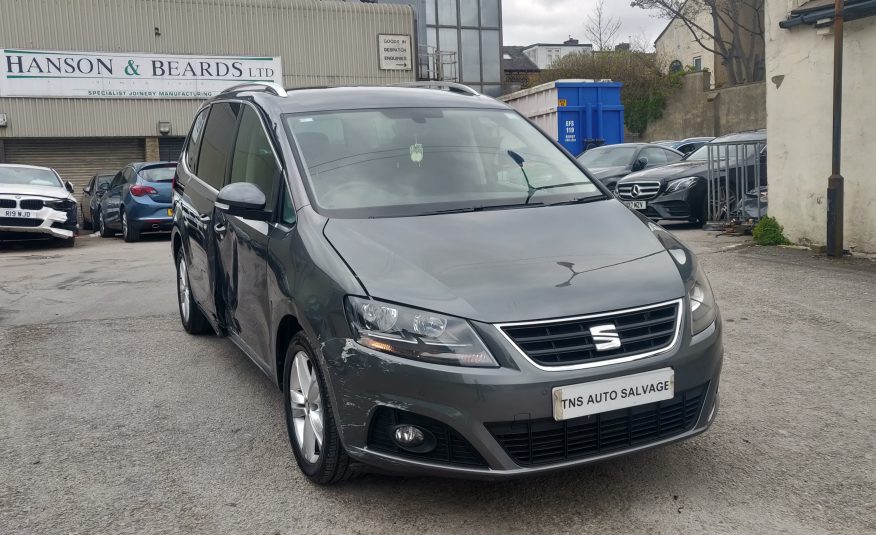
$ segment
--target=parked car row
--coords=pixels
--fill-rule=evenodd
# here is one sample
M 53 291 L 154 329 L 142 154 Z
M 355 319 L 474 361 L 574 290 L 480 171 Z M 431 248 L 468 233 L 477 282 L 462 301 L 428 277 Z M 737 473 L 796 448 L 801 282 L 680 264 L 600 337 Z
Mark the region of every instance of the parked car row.
M 723 181 L 729 178 L 730 185 L 723 202 L 724 210 L 737 210 L 752 217 L 760 217 L 766 205 L 766 130 L 758 130 L 727 135 L 716 138 L 692 138 L 678 142 L 660 141 L 651 144 L 639 143 L 618 144 L 591 149 L 578 156 L 578 160 L 598 179 L 629 207 L 654 220 L 681 220 L 695 222 L 705 222 L 707 218 L 707 178 L 709 174 L 709 152 L 711 146 L 713 157 L 720 153 L 723 159 L 719 162 L 713 162 L 714 175 Z M 750 185 L 740 192 L 736 192 L 736 176 L 755 177 L 755 166 L 759 167 L 760 185 Z M 756 148 L 741 154 L 737 154 L 739 144 L 749 144 Z M 694 146 L 698 148 L 685 154 L 680 152 Z
M 72 248 L 79 230 L 79 214 L 83 229 L 99 229 L 101 237 L 111 237 L 120 231 L 127 242 L 137 241 L 144 232 L 170 232 L 173 216 L 171 197 L 171 188 L 177 162 L 156 162 L 131 163 L 118 171 L 100 171 L 94 174 L 83 189 L 79 203 L 75 200 L 73 185 L 68 181 L 64 181 L 53 168 L 12 164 L 0 164 L 0 240 L 33 239 L 39 237 L 53 238 Z

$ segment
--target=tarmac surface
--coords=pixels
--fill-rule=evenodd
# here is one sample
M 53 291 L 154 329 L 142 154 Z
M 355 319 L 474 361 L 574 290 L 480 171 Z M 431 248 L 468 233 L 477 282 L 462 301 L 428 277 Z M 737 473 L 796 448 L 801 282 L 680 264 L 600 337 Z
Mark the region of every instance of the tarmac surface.
M 230 341 L 211 336 L 191 337 L 182 330 L 178 317 L 169 239 L 148 236 L 140 244 L 83 235 L 72 250 L 42 244 L 0 245 L 0 533 L 415 533 L 876 533 L 876 401 L 876 262 L 865 259 L 831 260 L 804 250 L 754 247 L 743 238 L 722 237 L 683 226 L 669 228 L 699 253 L 721 306 L 725 324 L 725 356 L 719 416 L 710 431 L 685 442 L 549 476 L 497 483 L 368 475 L 329 489 L 310 484 L 297 470 L 284 427 L 281 392 Z

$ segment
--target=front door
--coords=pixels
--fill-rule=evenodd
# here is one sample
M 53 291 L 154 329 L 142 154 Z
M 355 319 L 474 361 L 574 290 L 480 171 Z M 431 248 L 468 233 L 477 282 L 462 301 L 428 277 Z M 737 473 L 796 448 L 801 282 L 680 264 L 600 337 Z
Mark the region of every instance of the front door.
M 224 321 L 232 334 L 237 336 L 253 357 L 267 368 L 272 364 L 270 352 L 270 307 L 268 302 L 267 263 L 269 223 L 225 214 L 217 211 L 215 228 L 219 261 L 220 292 L 225 312 Z M 280 177 L 281 166 L 258 113 L 254 107 L 246 104 L 242 109 L 228 183 L 245 182 L 252 183 L 261 189 L 267 199 L 266 210 L 273 211 Z
M 216 293 L 219 288 L 217 276 L 217 258 L 214 235 L 216 195 L 226 181 L 240 108 L 238 103 L 219 102 L 201 111 L 196 118 L 185 147 L 178 170 L 178 180 L 176 186 L 175 218 L 183 223 L 184 230 L 185 250 L 188 255 L 188 269 L 189 281 L 194 298 L 213 325 L 221 331 L 223 311 L 216 298 Z
M 105 210 L 104 215 L 105 220 L 108 226 L 112 228 L 120 228 L 120 205 L 133 172 L 132 168 L 126 166 L 117 174 L 111 183 L 108 190 L 105 195 L 106 199 L 103 204 Z

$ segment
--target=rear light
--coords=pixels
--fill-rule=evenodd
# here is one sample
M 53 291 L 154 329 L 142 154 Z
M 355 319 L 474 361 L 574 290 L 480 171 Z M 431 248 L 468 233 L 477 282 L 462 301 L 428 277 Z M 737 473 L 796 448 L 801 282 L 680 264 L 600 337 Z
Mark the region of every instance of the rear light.
M 130 192 L 133 196 L 140 197 L 146 195 L 154 195 L 158 194 L 157 190 L 153 186 L 135 185 L 130 187 Z

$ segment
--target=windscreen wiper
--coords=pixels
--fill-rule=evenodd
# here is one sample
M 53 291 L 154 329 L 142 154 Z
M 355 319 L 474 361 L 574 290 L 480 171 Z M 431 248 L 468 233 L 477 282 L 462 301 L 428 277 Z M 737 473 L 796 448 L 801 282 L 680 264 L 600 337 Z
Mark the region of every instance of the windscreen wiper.
M 600 195 L 585 197 L 580 197 L 565 201 L 562 201 L 554 203 L 550 203 L 548 206 L 564 205 L 589 203 L 590 202 L 609 199 L 604 195 L 600 194 Z
M 528 205 L 531 198 L 538 191 L 548 189 L 578 185 L 588 185 L 592 183 L 588 182 L 571 182 L 533 187 L 524 168 L 525 159 L 519 154 L 512 150 L 508 150 L 507 153 L 518 165 L 522 173 L 528 189 L 527 197 L 524 203 Z
M 429 211 L 413 214 L 417 216 L 424 215 L 434 215 L 458 213 L 474 212 L 509 209 L 535 207 L 544 206 L 544 204 L 539 202 L 540 203 L 519 203 L 500 205 L 486 205 L 440 210 Z

